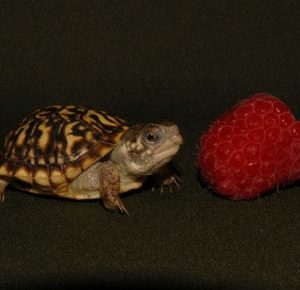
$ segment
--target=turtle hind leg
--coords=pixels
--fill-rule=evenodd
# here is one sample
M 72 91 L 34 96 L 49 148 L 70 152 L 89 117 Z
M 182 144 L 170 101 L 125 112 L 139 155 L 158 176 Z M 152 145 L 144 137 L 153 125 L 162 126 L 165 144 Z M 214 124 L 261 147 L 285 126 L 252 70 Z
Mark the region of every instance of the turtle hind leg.
M 3 203 L 5 199 L 5 189 L 7 186 L 9 182 L 5 180 L 0 177 L 0 203 Z

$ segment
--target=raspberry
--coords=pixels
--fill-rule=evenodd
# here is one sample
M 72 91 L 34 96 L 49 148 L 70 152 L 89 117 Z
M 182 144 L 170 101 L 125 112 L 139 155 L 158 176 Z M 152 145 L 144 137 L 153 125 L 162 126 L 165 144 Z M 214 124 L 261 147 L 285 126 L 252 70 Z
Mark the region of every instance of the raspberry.
M 300 178 L 300 121 L 297 121 L 287 105 L 278 98 L 266 93 L 258 93 L 242 101 L 218 119 L 214 121 L 208 130 L 199 139 L 198 167 L 205 182 L 210 185 L 215 192 L 228 199 L 254 199 L 267 192 L 271 192 L 280 185 L 292 182 Z

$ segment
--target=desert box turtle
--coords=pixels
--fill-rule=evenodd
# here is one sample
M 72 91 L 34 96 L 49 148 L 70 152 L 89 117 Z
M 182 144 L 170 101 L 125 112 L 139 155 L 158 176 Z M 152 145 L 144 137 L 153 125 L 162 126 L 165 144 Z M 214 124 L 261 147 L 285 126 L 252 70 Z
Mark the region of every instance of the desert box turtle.
M 165 175 L 161 182 L 167 184 L 177 181 L 172 174 L 165 174 L 167 165 L 179 150 L 182 140 L 178 127 L 169 121 L 137 125 L 130 128 L 125 121 L 102 111 L 80 106 L 70 106 L 57 105 L 39 109 L 23 120 L 16 129 L 10 131 L 3 141 L 0 150 L 0 200 L 4 200 L 6 185 L 11 184 L 15 187 L 32 193 L 52 195 L 78 200 L 102 198 L 104 206 L 108 209 L 113 210 L 117 209 L 126 214 L 128 213 L 119 196 L 122 193 L 141 187 L 148 175 Z

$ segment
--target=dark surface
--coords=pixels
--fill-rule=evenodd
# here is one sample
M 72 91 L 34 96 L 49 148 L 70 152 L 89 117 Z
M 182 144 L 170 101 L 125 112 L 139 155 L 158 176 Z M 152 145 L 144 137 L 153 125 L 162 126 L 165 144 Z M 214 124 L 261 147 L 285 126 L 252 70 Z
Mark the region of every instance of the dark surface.
M 0 138 L 18 123 L 21 118 L 35 108 L 54 103 L 91 105 L 119 115 L 132 123 L 145 122 L 166 118 L 176 122 L 181 129 L 185 143 L 174 163 L 182 174 L 183 184 L 180 190 L 172 193 L 152 193 L 148 188 L 127 196 L 123 200 L 131 214 L 128 218 L 104 210 L 98 201 L 79 202 L 33 196 L 8 188 L 5 202 L 0 209 L 0 289 L 53 289 L 79 287 L 97 288 L 154 287 L 161 286 L 182 289 L 188 286 L 201 289 L 300 289 L 300 189 L 298 184 L 254 201 L 234 202 L 218 198 L 199 183 L 195 166 L 196 145 L 199 134 L 207 129 L 211 121 L 240 99 L 259 91 L 267 91 L 282 98 L 300 118 L 300 58 L 298 1 L 5 1 L 1 0 L 0 19 Z

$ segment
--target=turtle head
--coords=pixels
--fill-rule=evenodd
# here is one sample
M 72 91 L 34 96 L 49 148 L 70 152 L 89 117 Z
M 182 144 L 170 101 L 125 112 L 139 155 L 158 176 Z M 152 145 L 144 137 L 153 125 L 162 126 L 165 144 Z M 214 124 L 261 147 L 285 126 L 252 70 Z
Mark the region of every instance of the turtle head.
M 122 174 L 138 176 L 152 175 L 173 158 L 178 151 L 183 141 L 178 128 L 175 124 L 168 121 L 161 121 L 161 122 L 137 125 L 126 131 L 118 144 L 111 154 L 111 161 L 121 170 Z

